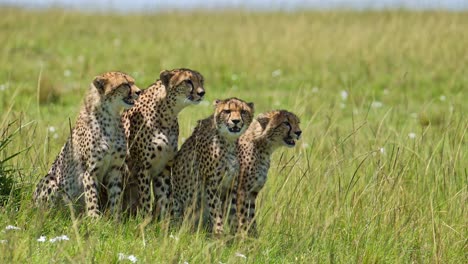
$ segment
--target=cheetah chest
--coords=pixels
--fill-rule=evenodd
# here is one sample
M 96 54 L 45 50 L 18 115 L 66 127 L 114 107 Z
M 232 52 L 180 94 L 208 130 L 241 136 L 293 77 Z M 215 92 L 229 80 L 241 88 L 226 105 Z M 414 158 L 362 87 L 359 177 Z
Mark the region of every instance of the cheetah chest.
M 222 187 L 225 188 L 229 189 L 231 188 L 233 184 L 233 180 L 237 177 L 239 170 L 239 162 L 237 157 L 237 153 L 234 151 L 228 151 L 225 155 L 225 163 L 223 164 L 224 170 L 225 173 L 221 182 Z
M 108 171 L 114 167 L 120 168 L 124 161 L 125 152 L 126 146 L 125 141 L 120 138 L 104 137 L 98 143 L 93 150 L 96 154 L 94 157 L 95 169 L 96 167 L 98 172 L 97 176 L 99 181 L 103 181 L 105 175 Z
M 154 133 L 151 143 L 152 147 L 149 148 L 150 152 L 152 153 L 148 153 L 151 160 L 151 164 L 153 173 L 158 173 L 162 171 L 167 163 L 169 161 L 173 158 L 176 152 L 177 146 L 177 137 L 168 132 L 164 133 L 162 130 L 160 133 Z
M 261 161 L 257 163 L 256 167 L 256 171 L 251 179 L 249 179 L 250 183 L 250 190 L 255 192 L 259 192 L 264 186 L 266 182 L 269 168 L 269 159 L 262 159 Z

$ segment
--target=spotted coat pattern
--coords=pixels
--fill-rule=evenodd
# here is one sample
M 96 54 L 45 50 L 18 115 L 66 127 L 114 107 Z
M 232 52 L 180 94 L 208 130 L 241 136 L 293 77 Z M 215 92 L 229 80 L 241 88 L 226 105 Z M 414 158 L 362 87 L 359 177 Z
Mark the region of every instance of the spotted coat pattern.
M 110 210 L 117 215 L 119 211 L 122 182 L 122 176 L 126 169 L 124 161 L 126 153 L 126 144 L 124 132 L 120 117 L 123 110 L 131 107 L 134 103 L 141 91 L 134 83 L 134 79 L 128 75 L 120 72 L 109 72 L 96 77 L 91 85 L 80 112 L 75 126 L 72 130 L 70 136 L 61 150 L 48 173 L 37 185 L 33 198 L 37 204 L 53 203 L 63 199 L 68 202 L 80 202 L 85 205 L 88 216 L 95 218 L 100 216 L 103 205 L 98 203 L 102 192 L 108 193 Z
M 299 118 L 294 114 L 285 110 L 276 110 L 261 114 L 253 121 L 245 133 L 239 139 L 237 148 L 240 165 L 240 171 L 236 185 L 237 191 L 233 191 L 233 194 L 230 217 L 237 216 L 237 230 L 243 234 L 247 232 L 253 235 L 257 234 L 255 218 L 255 201 L 259 193 L 265 184 L 270 164 L 270 158 L 275 149 L 281 146 L 294 147 L 302 132 L 299 126 Z
M 202 100 L 205 93 L 203 76 L 199 72 L 181 68 L 182 69 L 167 70 L 160 72 L 160 79 L 145 89 L 133 107 L 124 113 L 122 119 L 128 144 L 127 164 L 130 172 L 129 178 L 125 188 L 124 203 L 125 209 L 135 214 L 138 208 L 144 215 L 152 211 L 151 200 L 151 182 L 153 182 L 153 189 L 156 200 L 155 214 L 164 214 L 168 204 L 168 197 L 170 193 L 170 178 L 161 172 L 169 161 L 175 156 L 178 146 L 179 127 L 178 122 L 178 114 L 186 107 L 193 104 L 197 104 Z
M 223 234 L 223 217 L 222 198 L 224 190 L 229 190 L 234 179 L 238 173 L 239 167 L 237 156 L 236 141 L 249 125 L 253 117 L 253 103 L 248 103 L 236 98 L 215 101 L 215 113 L 209 117 L 199 121 L 192 134 L 184 143 L 174 159 L 172 167 L 173 209 L 175 218 L 188 217 L 189 213 L 194 213 L 202 207 L 207 209 L 214 234 Z

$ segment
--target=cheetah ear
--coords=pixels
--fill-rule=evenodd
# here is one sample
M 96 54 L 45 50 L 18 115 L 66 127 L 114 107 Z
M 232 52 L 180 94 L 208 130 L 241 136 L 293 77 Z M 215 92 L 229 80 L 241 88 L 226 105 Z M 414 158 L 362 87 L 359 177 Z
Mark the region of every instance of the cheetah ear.
M 175 75 L 174 74 L 172 71 L 164 70 L 160 72 L 160 79 L 165 87 L 168 88 L 170 83 L 171 78 Z
M 252 112 L 254 112 L 255 108 L 254 107 L 254 103 L 253 102 L 250 102 L 246 104 L 251 108 Z
M 106 84 L 107 84 L 108 80 L 104 77 L 100 76 L 96 76 L 93 81 L 93 84 L 99 92 L 103 92 Z
M 265 129 L 270 121 L 270 119 L 267 115 L 261 114 L 255 119 L 260 123 L 260 124 L 263 130 Z
M 223 100 L 217 99 L 214 101 L 213 102 L 213 106 L 216 106 Z

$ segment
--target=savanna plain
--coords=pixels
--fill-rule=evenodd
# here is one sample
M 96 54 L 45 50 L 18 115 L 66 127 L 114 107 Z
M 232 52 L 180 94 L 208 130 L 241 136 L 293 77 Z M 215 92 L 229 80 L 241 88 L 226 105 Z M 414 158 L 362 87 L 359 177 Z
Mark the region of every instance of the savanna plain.
M 138 14 L 86 13 L 58 10 L 28 11 L 2 7 L 0 11 L 0 239 L 0 263 L 7 263 L 185 263 L 466 263 L 468 258 L 467 206 L 468 166 L 467 147 L 468 111 L 468 13 L 390 11 L 368 12 L 335 11 L 278 13 L 236 11 Z M 106 71 L 121 70 L 133 76 L 140 88 L 145 88 L 157 79 L 161 70 L 181 67 L 198 70 L 205 76 L 206 102 L 186 108 L 180 115 L 180 143 L 189 136 L 197 120 L 211 114 L 213 100 L 235 96 L 255 103 L 257 114 L 274 109 L 286 109 L 300 116 L 303 136 L 294 149 L 281 148 L 273 156 L 267 183 L 260 195 L 257 215 L 259 237 L 241 240 L 228 234 L 217 239 L 204 231 L 194 232 L 188 228 L 171 228 L 163 221 L 149 223 L 138 217 L 118 222 L 105 217 L 95 223 L 66 209 L 47 211 L 36 209 L 32 203 L 32 193 L 35 185 L 46 173 L 68 136 L 88 87 L 94 76 Z

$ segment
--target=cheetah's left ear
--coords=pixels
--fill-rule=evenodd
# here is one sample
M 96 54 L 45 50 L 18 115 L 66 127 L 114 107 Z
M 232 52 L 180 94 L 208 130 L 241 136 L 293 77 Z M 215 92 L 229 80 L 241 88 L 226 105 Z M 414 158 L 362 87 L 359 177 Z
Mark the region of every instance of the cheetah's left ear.
M 96 76 L 93 81 L 93 84 L 99 92 L 105 91 L 104 90 L 106 83 L 107 85 L 108 80 L 104 77 L 100 76 Z
M 223 100 L 217 99 L 213 101 L 213 106 L 216 106 Z
M 256 119 L 260 124 L 263 130 L 265 129 L 270 121 L 270 119 L 267 115 L 263 114 L 260 114 Z
M 172 71 L 164 70 L 160 72 L 160 79 L 165 87 L 168 88 L 169 88 L 170 81 L 174 74 Z
M 252 112 L 253 113 L 255 109 L 254 107 L 254 103 L 252 102 L 246 104 L 251 108 Z

